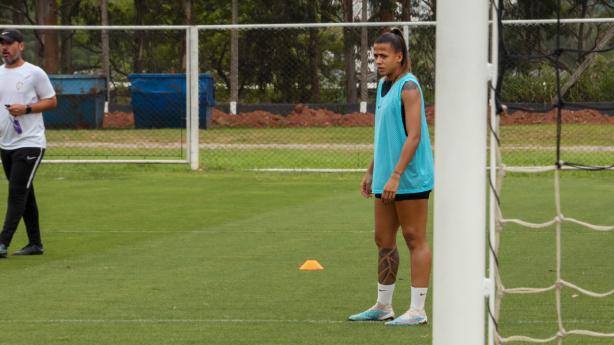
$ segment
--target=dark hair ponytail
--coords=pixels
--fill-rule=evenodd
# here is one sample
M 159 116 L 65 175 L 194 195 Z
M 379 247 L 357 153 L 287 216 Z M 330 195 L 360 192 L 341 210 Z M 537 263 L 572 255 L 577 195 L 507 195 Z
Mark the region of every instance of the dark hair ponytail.
M 411 66 L 408 49 L 402 32 L 397 28 L 393 28 L 388 32 L 384 33 L 376 39 L 375 44 L 389 43 L 395 52 L 403 52 L 403 57 L 401 62 L 402 68 L 403 73 L 411 73 Z

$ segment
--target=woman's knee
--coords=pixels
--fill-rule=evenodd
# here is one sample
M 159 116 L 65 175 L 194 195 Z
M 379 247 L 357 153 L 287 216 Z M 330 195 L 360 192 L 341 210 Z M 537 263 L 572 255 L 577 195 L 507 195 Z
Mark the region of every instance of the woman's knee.
M 384 234 L 378 233 L 376 230 L 374 237 L 375 244 L 381 249 L 382 248 L 392 248 L 396 247 L 396 236 L 392 236 L 389 234 Z
M 409 249 L 411 250 L 425 246 L 429 246 L 426 240 L 426 237 L 421 234 L 417 233 L 414 231 L 403 231 L 403 237 Z

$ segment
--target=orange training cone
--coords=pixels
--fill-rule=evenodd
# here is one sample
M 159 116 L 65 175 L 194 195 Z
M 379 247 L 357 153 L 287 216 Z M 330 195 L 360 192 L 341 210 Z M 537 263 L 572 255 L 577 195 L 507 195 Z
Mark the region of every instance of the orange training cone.
M 314 270 L 325 269 L 315 260 L 308 260 L 298 269 L 303 270 Z

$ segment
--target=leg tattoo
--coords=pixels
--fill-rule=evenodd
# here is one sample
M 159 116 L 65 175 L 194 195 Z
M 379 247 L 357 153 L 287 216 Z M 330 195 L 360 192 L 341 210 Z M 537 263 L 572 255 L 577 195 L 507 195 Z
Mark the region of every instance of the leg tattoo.
M 379 252 L 378 275 L 378 283 L 385 285 L 390 285 L 395 283 L 399 265 L 399 255 L 398 248 L 394 247 L 396 248 L 390 249 L 384 248 Z

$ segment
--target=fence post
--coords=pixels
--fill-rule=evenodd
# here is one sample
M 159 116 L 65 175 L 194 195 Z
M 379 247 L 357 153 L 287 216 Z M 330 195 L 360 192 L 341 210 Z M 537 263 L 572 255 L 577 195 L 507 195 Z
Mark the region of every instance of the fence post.
M 111 101 L 110 95 L 111 85 L 110 59 L 109 42 L 109 33 L 107 29 L 101 31 L 102 58 L 102 62 L 103 72 L 106 78 L 107 86 L 106 98 L 105 107 L 105 111 L 108 111 L 108 105 Z M 101 22 L 103 26 L 108 26 L 108 0 L 103 0 L 101 10 Z
M 187 57 L 188 61 L 186 74 L 187 90 L 190 92 L 186 92 L 188 116 L 187 122 L 188 140 L 188 157 L 192 171 L 199 169 L 199 81 L 198 58 L 198 28 L 195 26 L 190 26 L 188 30 L 188 52 Z
M 239 60 L 238 33 L 238 29 L 234 28 L 235 29 L 231 29 L 231 56 L 230 91 L 230 113 L 237 116 L 238 90 L 238 68 Z M 232 24 L 238 24 L 238 0 L 232 0 Z
M 360 113 L 367 113 L 368 93 L 368 57 L 367 53 L 368 49 L 368 31 L 366 26 L 361 27 L 361 85 L 360 108 Z M 362 0 L 362 22 L 366 23 L 368 21 L 367 8 L 367 0 Z

